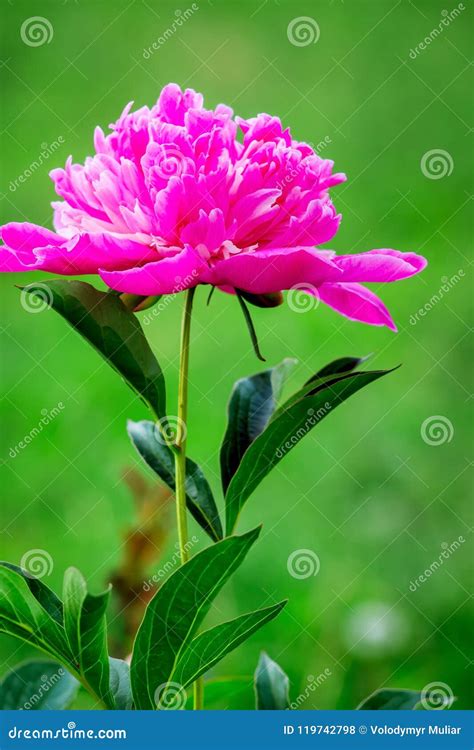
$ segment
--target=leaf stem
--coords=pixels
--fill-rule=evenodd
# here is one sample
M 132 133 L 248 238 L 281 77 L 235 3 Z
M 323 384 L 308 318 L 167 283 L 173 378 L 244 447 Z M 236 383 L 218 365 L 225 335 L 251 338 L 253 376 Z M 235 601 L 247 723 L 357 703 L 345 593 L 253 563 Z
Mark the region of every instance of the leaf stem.
M 175 445 L 175 490 L 178 536 L 181 564 L 183 565 L 189 560 L 186 497 L 186 448 L 189 369 L 189 346 L 190 340 L 191 318 L 195 288 L 187 289 L 181 327 L 179 376 L 178 393 L 177 426 Z M 194 709 L 203 709 L 203 681 L 200 677 L 194 684 Z

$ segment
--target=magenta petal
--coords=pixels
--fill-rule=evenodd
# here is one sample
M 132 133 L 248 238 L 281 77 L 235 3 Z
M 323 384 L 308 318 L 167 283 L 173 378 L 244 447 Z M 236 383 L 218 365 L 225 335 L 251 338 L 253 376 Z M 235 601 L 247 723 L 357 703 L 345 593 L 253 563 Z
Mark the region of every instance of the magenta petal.
M 33 262 L 29 264 L 31 257 L 27 257 L 23 262 L 21 259 L 16 253 L 6 246 L 2 246 L 0 249 L 0 272 L 26 272 L 24 271 L 36 270 L 37 265 L 33 257 Z
M 418 273 L 427 265 L 426 259 L 414 253 L 403 253 L 395 250 L 385 249 L 379 249 L 359 254 L 338 256 L 336 260 L 338 266 L 343 272 L 342 280 L 349 282 L 388 282 L 403 279 Z
M 104 282 L 111 288 L 124 293 L 146 295 L 173 294 L 198 284 L 202 273 L 207 267 L 205 263 L 195 251 L 188 246 L 176 255 L 164 258 L 154 262 L 148 263 L 144 266 L 121 271 L 106 271 L 99 268 L 99 273 Z
M 377 326 L 385 325 L 393 331 L 397 330 L 388 310 L 379 298 L 371 291 L 360 284 L 352 283 L 329 283 L 321 286 L 318 290 L 318 297 L 326 304 L 349 319 L 366 323 Z
M 291 249 L 269 250 L 238 254 L 219 262 L 203 276 L 203 280 L 216 286 L 228 286 L 258 294 L 271 293 L 289 289 L 298 284 L 306 283 L 310 286 L 318 287 L 321 283 L 341 278 L 341 272 L 328 257 L 312 249 L 305 248 Z
M 64 242 L 64 238 L 57 234 L 43 227 L 27 222 L 23 223 L 15 222 L 11 222 L 1 227 L 0 234 L 3 241 L 9 248 L 20 253 L 32 250 L 38 247 L 52 245 L 59 245 Z
M 22 224 L 6 224 L 2 229 L 2 237 L 7 246 L 0 248 L 0 271 L 25 271 L 38 270 L 67 275 L 97 273 L 99 267 L 119 269 L 141 264 L 156 258 L 156 250 L 144 244 L 109 234 L 94 233 L 77 235 L 71 238 L 62 237 L 46 229 L 28 223 Z
M 132 265 L 139 265 L 156 258 L 156 250 L 144 244 L 124 238 L 108 234 L 92 233 L 88 234 L 82 234 L 66 241 L 59 252 L 53 252 L 49 249 L 39 248 L 35 254 L 42 259 L 46 270 L 62 274 L 80 274 L 97 273 L 99 268 L 106 269 L 119 269 L 128 268 Z

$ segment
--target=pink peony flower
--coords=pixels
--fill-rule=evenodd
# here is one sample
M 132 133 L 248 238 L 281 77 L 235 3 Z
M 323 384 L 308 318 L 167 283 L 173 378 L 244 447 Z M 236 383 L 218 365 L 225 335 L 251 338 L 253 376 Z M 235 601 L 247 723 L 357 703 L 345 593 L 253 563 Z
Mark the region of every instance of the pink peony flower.
M 211 284 L 233 294 L 236 289 L 255 294 L 275 293 L 295 287 L 303 288 L 348 318 L 395 329 L 391 315 L 377 296 L 359 283 L 395 281 L 416 274 L 427 265 L 423 257 L 386 248 L 353 255 L 337 255 L 333 252 L 314 248 L 333 239 L 341 220 L 329 196 L 329 189 L 345 180 L 345 175 L 332 172 L 334 162 L 318 157 L 309 145 L 293 140 L 278 118 L 265 114 L 246 120 L 237 117 L 223 104 L 210 111 L 203 108 L 203 97 L 190 89 L 183 91 L 173 83 L 164 88 L 155 106 L 131 112 L 129 104 L 107 137 L 99 127 L 95 132 L 95 155 L 87 158 L 83 166 L 68 159 L 65 168 L 50 172 L 61 201 L 53 202 L 55 232 L 29 223 L 9 223 L 1 228 L 0 270 L 13 272 L 39 270 L 68 275 L 97 273 L 112 290 L 145 296 L 174 293 L 199 284 Z

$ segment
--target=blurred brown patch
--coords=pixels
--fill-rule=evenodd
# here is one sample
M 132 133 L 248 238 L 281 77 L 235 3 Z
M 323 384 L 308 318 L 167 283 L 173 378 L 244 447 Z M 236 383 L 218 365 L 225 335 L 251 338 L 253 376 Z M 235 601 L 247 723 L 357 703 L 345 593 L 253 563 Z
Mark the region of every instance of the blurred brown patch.
M 150 578 L 150 567 L 160 561 L 170 532 L 170 511 L 174 498 L 170 490 L 157 482 L 149 482 L 134 468 L 129 467 L 123 471 L 123 480 L 130 490 L 134 500 L 136 523 L 124 531 L 121 559 L 116 569 L 109 574 L 109 580 L 112 584 L 116 610 L 111 635 L 111 653 L 116 656 L 123 657 L 130 653 L 134 637 L 141 621 L 146 606 L 157 590 L 157 585 L 153 583 L 146 585 Z

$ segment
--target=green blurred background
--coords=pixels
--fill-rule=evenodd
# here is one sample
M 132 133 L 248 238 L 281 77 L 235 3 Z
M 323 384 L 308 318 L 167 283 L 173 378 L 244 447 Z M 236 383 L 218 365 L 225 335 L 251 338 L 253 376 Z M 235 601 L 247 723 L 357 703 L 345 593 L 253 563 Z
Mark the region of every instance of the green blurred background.
M 348 175 L 348 182 L 332 191 L 344 222 L 331 246 L 343 253 L 381 247 L 420 251 L 430 259 L 424 275 L 379 290 L 399 326 L 399 334 L 347 321 L 322 305 L 301 315 L 287 307 L 254 311 L 261 347 L 270 365 L 289 355 L 300 360 L 289 389 L 336 356 L 373 354 L 373 366 L 402 368 L 351 399 L 313 431 L 260 486 L 241 517 L 241 531 L 264 521 L 262 539 L 219 599 L 215 620 L 289 596 L 285 612 L 216 668 L 215 674 L 252 674 L 261 647 L 282 665 L 291 678 L 293 699 L 303 694 L 302 708 L 350 708 L 380 686 L 422 688 L 432 682 L 444 682 L 458 698 L 458 708 L 472 707 L 470 652 L 472 638 L 469 453 L 469 199 L 472 192 L 472 100 L 469 94 L 471 3 L 423 51 L 409 55 L 452 9 L 443 0 L 330 2 L 221 2 L 204 0 L 157 52 L 143 54 L 190 5 L 165 2 L 32 2 L 2 3 L 2 222 L 27 220 L 50 227 L 54 191 L 47 172 L 71 155 L 79 162 L 91 153 L 93 128 L 114 121 L 130 99 L 140 106 L 154 103 L 162 86 L 171 80 L 203 92 L 208 107 L 224 101 L 245 118 L 262 111 L 279 115 L 297 139 L 327 144 L 321 153 Z M 97 355 L 52 310 L 28 315 L 13 284 L 25 280 L 10 276 L 2 278 L 3 333 L 2 338 L 2 557 L 17 563 L 27 551 L 39 548 L 50 553 L 54 566 L 47 582 L 59 591 L 65 567 L 79 566 L 94 588 L 102 587 L 120 563 L 124 531 L 136 522 L 132 496 L 120 477 L 125 468 L 139 464 L 125 434 L 125 418 L 147 418 L 145 408 Z M 263 368 L 254 356 L 235 299 L 217 293 L 208 309 L 203 289 L 197 296 L 191 363 L 189 453 L 204 467 L 218 495 L 218 449 L 225 425 L 225 406 L 234 380 Z M 178 297 L 145 330 L 166 373 L 171 405 L 176 399 L 178 333 L 182 299 Z M 49 43 L 34 47 L 24 44 L 19 33 L 24 20 L 41 13 L 54 29 Z M 299 580 L 286 570 L 290 553 L 307 548 L 320 557 L 320 574 Z M 317 21 L 319 41 L 299 47 L 288 40 L 288 24 L 302 15 Z M 449 174 L 437 180 L 426 176 L 420 167 L 423 156 L 435 148 L 448 153 Z M 453 433 L 451 440 L 430 446 L 420 435 L 424 420 L 440 415 Z M 459 536 L 466 540 L 424 584 L 410 591 L 410 584 Z M 12 458 L 11 449 L 59 402 L 64 407 L 38 437 Z M 3 636 L 0 649 L 2 673 L 31 652 Z M 157 562 L 148 566 L 150 576 L 164 561 L 176 559 L 173 526 Z M 55 140 L 60 147 L 22 182 L 17 179 Z M 412 318 L 435 294 L 442 297 L 423 318 Z M 446 293 L 438 294 L 444 278 L 459 274 Z M 207 543 L 193 521 L 191 532 Z

